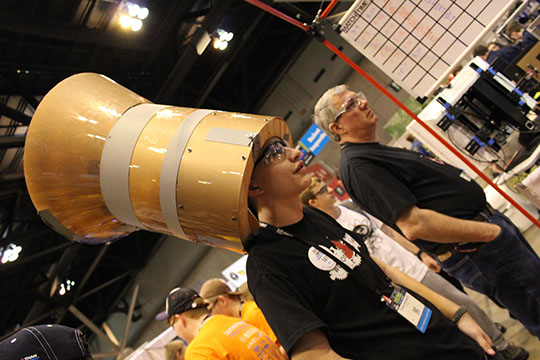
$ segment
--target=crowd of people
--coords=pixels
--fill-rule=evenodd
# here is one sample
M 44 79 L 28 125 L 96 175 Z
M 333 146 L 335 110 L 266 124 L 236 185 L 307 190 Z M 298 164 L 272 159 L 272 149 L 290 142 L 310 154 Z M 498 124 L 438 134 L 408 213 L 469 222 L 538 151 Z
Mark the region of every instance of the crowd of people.
M 540 338 L 540 258 L 512 222 L 488 204 L 482 188 L 466 172 L 424 154 L 379 144 L 376 137 L 377 114 L 370 108 L 364 94 L 340 85 L 327 90 L 315 105 L 314 121 L 341 149 L 339 176 L 352 201 L 337 205 L 331 189 L 319 178 L 312 178 L 306 171 L 300 152 L 278 137 L 268 139 L 255 163 L 248 191 L 249 208 L 258 218 L 260 226 L 243 244 L 248 255 L 247 270 L 249 289 L 255 301 L 246 301 L 222 279 L 210 279 L 203 284 L 199 293 L 192 289 L 179 287 L 171 290 L 165 301 L 165 310 L 155 317 L 173 328 L 178 338 L 166 346 L 167 360 L 228 359 L 414 359 L 465 360 L 504 359 L 525 360 L 530 356 L 526 350 L 507 341 L 502 330 L 473 300 L 442 277 L 443 272 L 501 305 L 533 335 Z M 0 343 L 1 359 L 92 359 L 81 331 L 58 325 L 42 325 L 23 329 Z M 490 44 L 486 58 L 503 50 L 498 44 Z M 526 39 L 527 35 L 517 31 L 514 36 Z
M 503 69 L 510 64 L 516 59 L 522 56 L 524 52 L 530 50 L 538 41 L 538 39 L 528 31 L 518 22 L 512 22 L 507 26 L 506 31 L 507 36 L 511 38 L 514 43 L 506 46 L 496 41 L 490 42 L 487 46 L 482 44 L 475 47 L 473 52 L 473 56 L 478 56 L 489 63 L 497 65 L 497 69 Z
M 300 153 L 278 136 L 266 142 L 254 167 L 248 190 L 249 206 L 261 225 L 243 244 L 248 255 L 247 270 L 249 289 L 255 301 L 245 301 L 221 279 L 210 279 L 201 286 L 200 295 L 194 289 L 174 288 L 166 298 L 164 311 L 155 317 L 173 328 L 179 339 L 167 346 L 167 359 L 371 359 L 377 358 L 416 359 L 527 359 L 529 355 L 525 349 L 508 343 L 501 329 L 472 300 L 437 273 L 441 270 L 458 279 L 463 285 L 486 295 L 505 308 L 535 336 L 540 338 L 540 285 L 536 277 L 540 270 L 540 258 L 509 219 L 489 206 L 481 187 L 462 170 L 413 151 L 385 146 L 377 142 L 375 132 L 378 116 L 369 106 L 365 96 L 342 85 L 330 89 L 320 98 L 315 108 L 314 122 L 341 147 L 340 178 L 353 201 L 337 205 L 332 192 L 322 180 L 308 175 Z M 0 344 L 0 353 L 17 354 L 6 359 L 19 359 L 36 354 L 36 359 L 91 359 L 80 331 L 54 325 L 24 329 Z M 59 351 L 74 351 L 74 355 L 58 356 Z M 25 345 L 29 341 L 40 345 L 34 349 Z M 55 341 L 64 344 L 56 351 Z

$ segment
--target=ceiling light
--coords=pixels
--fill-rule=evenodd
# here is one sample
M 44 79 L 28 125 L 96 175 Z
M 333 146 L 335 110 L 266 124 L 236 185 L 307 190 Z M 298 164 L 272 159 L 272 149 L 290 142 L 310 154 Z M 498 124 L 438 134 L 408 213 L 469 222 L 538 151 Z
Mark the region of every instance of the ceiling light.
M 228 32 L 222 29 L 218 29 L 217 32 L 218 35 L 220 40 L 228 42 L 231 41 L 234 35 L 232 32 Z
M 66 294 L 68 290 L 69 292 L 73 286 L 74 288 L 75 283 L 74 281 L 67 279 L 66 282 L 61 284 L 58 291 L 61 296 Z
M 124 28 L 129 28 L 131 25 L 132 27 L 132 18 L 126 15 L 122 15 L 120 18 L 120 25 Z
M 227 48 L 228 44 L 226 41 L 222 41 L 222 40 L 216 38 L 215 40 L 214 38 L 214 48 L 221 50 L 225 50 L 223 49 Z
M 143 20 L 147 18 L 149 14 L 149 10 L 147 8 L 143 7 L 144 8 L 140 8 L 140 9 L 137 16 L 139 19 Z
M 22 247 L 12 243 L 7 246 L 5 250 L 2 248 L 0 248 L 0 257 L 1 257 L 0 261 L 2 264 L 6 264 L 8 262 L 13 262 L 19 258 L 19 255 L 22 250 Z
M 141 20 L 137 19 L 132 19 L 131 28 L 132 31 L 139 31 L 142 27 L 143 24 Z
M 136 17 L 139 13 L 140 9 L 141 10 L 139 6 L 135 4 L 128 3 L 127 8 L 128 6 L 128 14 L 132 17 Z

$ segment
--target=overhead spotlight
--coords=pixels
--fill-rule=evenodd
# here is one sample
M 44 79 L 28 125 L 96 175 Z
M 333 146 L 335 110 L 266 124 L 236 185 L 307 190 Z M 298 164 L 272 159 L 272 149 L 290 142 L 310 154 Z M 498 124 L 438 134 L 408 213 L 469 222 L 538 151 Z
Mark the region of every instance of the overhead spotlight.
M 231 41 L 234 35 L 232 32 L 228 32 L 222 29 L 218 29 L 217 32 L 218 35 L 220 40 L 223 41 L 227 42 Z
M 223 50 L 228 47 L 228 42 L 231 41 L 234 35 L 232 32 L 228 32 L 222 29 L 217 29 L 213 36 L 214 36 L 214 48 L 221 50 Z
M 127 3 L 128 11 L 129 16 L 133 17 L 137 17 L 139 13 L 141 8 L 137 4 Z
M 140 20 L 143 20 L 147 18 L 149 14 L 149 12 L 148 8 L 144 7 L 142 9 L 141 7 L 137 16 Z
M 125 2 L 122 8 L 122 12 L 119 19 L 121 27 L 126 29 L 129 28 L 135 32 L 140 31 L 143 25 L 142 20 L 146 19 L 149 15 L 149 12 L 148 8 L 139 6 L 140 5 L 129 2 Z
M 63 296 L 64 295 L 68 292 L 66 291 L 70 291 L 73 286 L 74 288 L 75 283 L 74 281 L 67 279 L 66 282 L 61 284 L 58 291 L 59 295 Z
M 227 48 L 228 44 L 228 42 L 227 41 L 223 41 L 217 38 L 215 38 L 214 41 L 214 47 L 215 49 L 224 50 Z
M 8 262 L 13 262 L 19 258 L 19 255 L 22 250 L 22 247 L 12 243 L 5 248 L 0 247 L 0 261 L 2 264 L 6 264 Z
M 131 28 L 132 31 L 139 31 L 142 27 L 143 24 L 141 20 L 137 19 L 132 19 Z
M 122 15 L 120 18 L 120 23 L 121 27 L 126 28 L 130 28 L 128 27 L 132 26 L 132 18 L 126 15 Z

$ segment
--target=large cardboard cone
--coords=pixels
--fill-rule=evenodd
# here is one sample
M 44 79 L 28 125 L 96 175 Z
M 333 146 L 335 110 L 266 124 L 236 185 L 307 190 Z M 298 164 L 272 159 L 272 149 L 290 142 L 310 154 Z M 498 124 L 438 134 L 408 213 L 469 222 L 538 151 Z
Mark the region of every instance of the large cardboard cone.
M 242 241 L 259 225 L 247 207 L 247 193 L 254 162 L 261 150 L 261 145 L 274 135 L 290 141 L 288 128 L 282 119 L 272 117 L 160 105 L 156 105 L 101 75 L 85 73 L 67 78 L 51 90 L 42 100 L 33 117 L 27 134 L 24 163 L 26 181 L 31 198 L 43 220 L 60 233 L 72 240 L 88 243 L 102 243 L 125 236 L 139 228 L 237 251 L 243 251 Z

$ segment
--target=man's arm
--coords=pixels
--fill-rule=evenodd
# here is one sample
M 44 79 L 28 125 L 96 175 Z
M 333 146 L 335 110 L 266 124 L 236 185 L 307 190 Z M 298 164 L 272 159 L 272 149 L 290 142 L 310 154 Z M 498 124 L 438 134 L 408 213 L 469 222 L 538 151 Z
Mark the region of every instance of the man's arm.
M 493 240 L 500 234 L 501 228 L 497 225 L 469 220 L 464 220 L 448 216 L 431 210 L 418 208 L 417 206 L 412 206 L 403 210 L 399 213 L 395 223 L 400 229 L 408 240 L 421 239 L 439 243 L 479 242 L 488 242 Z
M 383 223 L 381 227 L 381 231 L 408 251 L 415 255 L 417 255 L 420 250 L 415 244 L 405 238 L 391 227 Z M 434 272 L 439 273 L 441 270 L 441 268 L 437 261 L 423 251 L 420 256 L 423 263 Z
M 374 260 L 394 283 L 401 285 L 415 292 L 433 304 L 446 318 L 451 319 L 460 307 L 451 301 L 431 290 L 422 284 L 411 278 L 397 269 L 374 259 Z M 493 344 L 491 340 L 472 318 L 468 313 L 465 313 L 457 323 L 459 329 L 478 343 L 488 355 L 496 354 L 492 348 Z
M 291 351 L 292 356 L 291 357 L 292 360 L 310 360 L 314 359 L 329 360 L 335 360 L 344 359 L 334 352 L 330 346 L 327 337 L 319 330 L 313 330 L 300 338 L 293 347 Z

